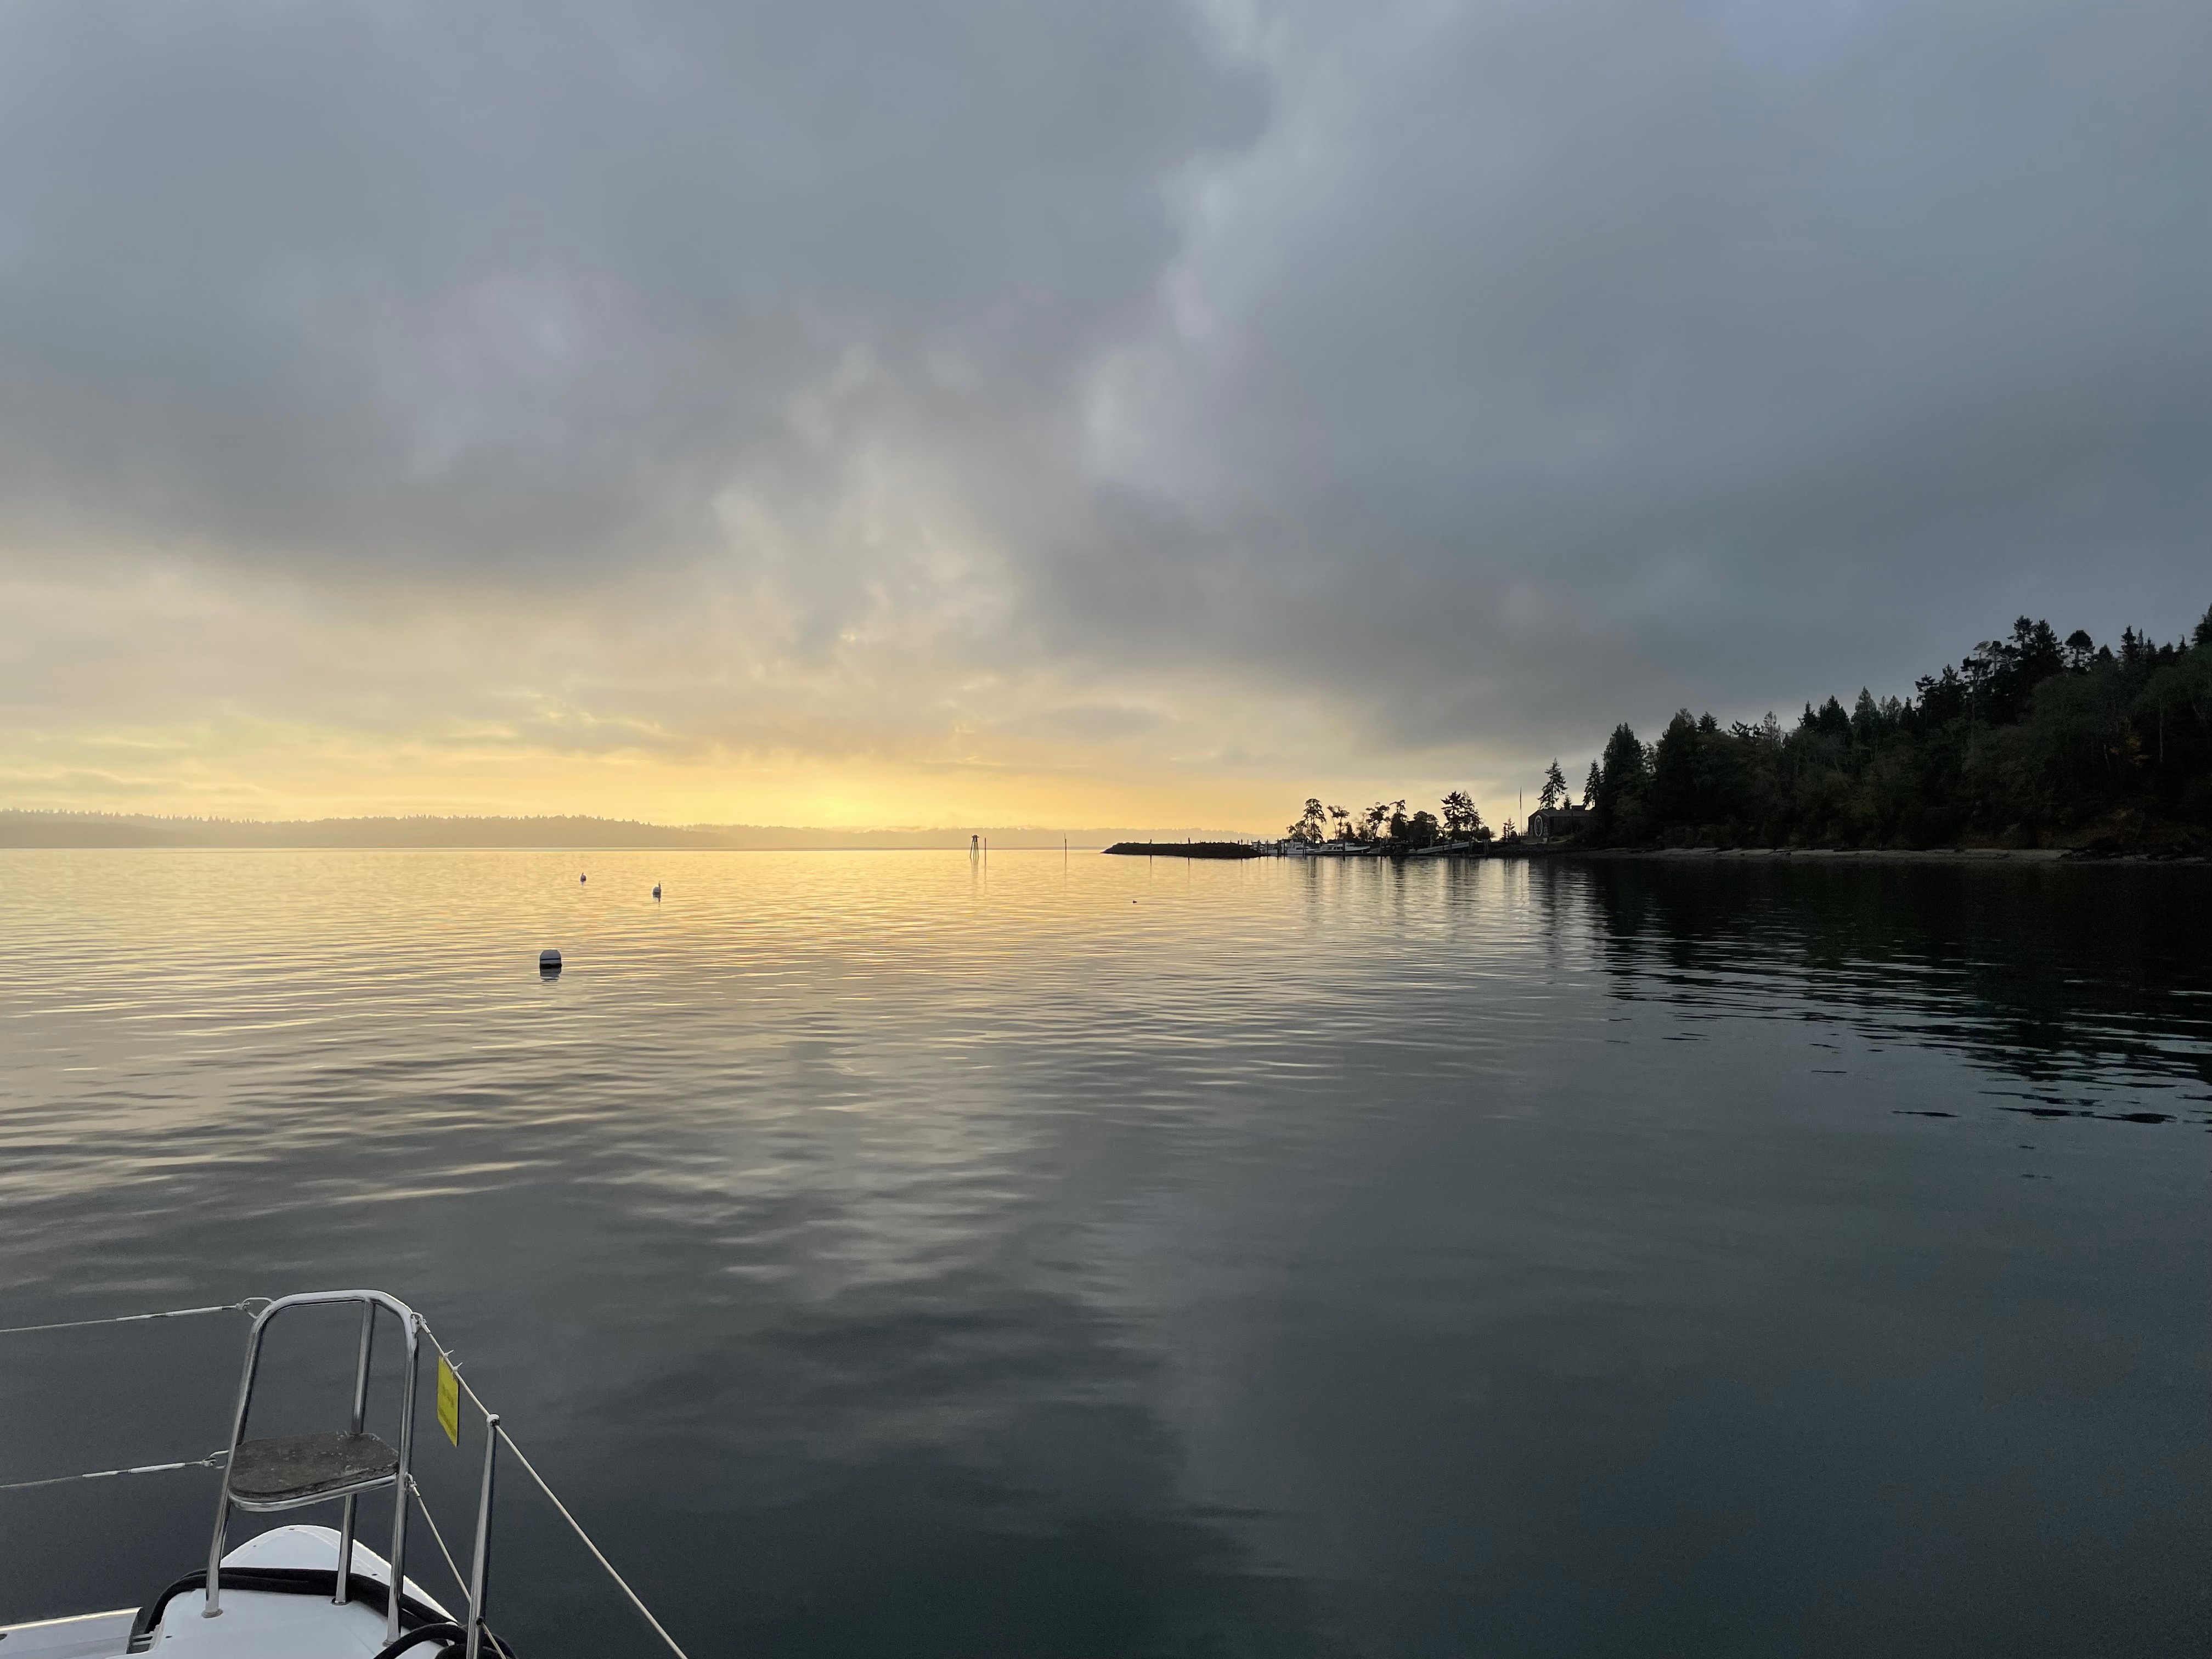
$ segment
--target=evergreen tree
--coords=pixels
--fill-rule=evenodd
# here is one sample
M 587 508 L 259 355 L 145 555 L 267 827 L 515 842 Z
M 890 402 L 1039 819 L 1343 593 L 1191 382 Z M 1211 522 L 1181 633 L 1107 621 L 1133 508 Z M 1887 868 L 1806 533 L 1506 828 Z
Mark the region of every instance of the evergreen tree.
M 1701 821 L 1698 781 L 1699 722 L 1682 708 L 1673 718 L 1652 750 L 1650 795 L 1652 809 L 1662 823 L 1672 825 L 1691 825 Z
M 1616 726 L 1589 769 L 1583 793 L 1595 845 L 1932 846 L 1976 839 L 2025 844 L 2099 834 L 2122 822 L 2154 845 L 2212 833 L 2212 611 L 2205 611 L 2184 642 L 2157 644 L 2130 626 L 2110 650 L 2079 630 L 2063 638 L 2046 623 L 2020 617 L 2010 631 L 1915 683 L 1912 697 L 1879 697 L 1863 687 L 1849 710 L 1835 696 L 1804 704 L 1802 719 L 1788 732 L 1771 714 L 1754 726 L 1679 711 L 1650 748 L 1626 724 Z M 1322 811 L 1356 839 L 1373 839 L 1387 823 L 1394 836 L 1417 838 L 1425 831 L 1400 803 L 1380 803 L 1357 820 L 1340 807 Z M 1445 797 L 1443 828 L 1454 837 L 1490 838 L 1465 791 Z M 1565 776 L 1554 761 L 1540 799 L 1546 807 L 1565 800 Z

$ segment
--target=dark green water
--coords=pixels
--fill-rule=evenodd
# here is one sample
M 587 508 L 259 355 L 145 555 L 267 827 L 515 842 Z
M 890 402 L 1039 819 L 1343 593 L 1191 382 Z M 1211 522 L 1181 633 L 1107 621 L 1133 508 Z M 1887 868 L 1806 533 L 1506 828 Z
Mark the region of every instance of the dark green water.
M 0 1326 L 366 1282 L 410 1298 L 696 1659 L 710 1655 L 2179 1653 L 2212 1644 L 2212 882 L 2198 871 L 1146 862 L 1082 855 L 601 854 L 0 854 Z M 222 1442 L 243 1327 L 227 1318 L 0 1340 L 0 1480 L 202 1453 Z M 138 1602 L 204 1553 L 214 1477 L 204 1471 L 0 1495 L 0 1622 Z M 512 1482 L 501 1507 L 493 1620 L 530 1656 L 653 1650 L 537 1497 Z M 269 1430 L 338 1383 L 346 1336 L 304 1323 L 273 1353 Z M 429 1431 L 422 1468 L 441 1521 L 465 1532 L 475 1461 Z M 427 1541 L 410 1567 L 435 1591 L 444 1574 Z M 556 981 L 534 969 L 541 945 L 568 953 Z

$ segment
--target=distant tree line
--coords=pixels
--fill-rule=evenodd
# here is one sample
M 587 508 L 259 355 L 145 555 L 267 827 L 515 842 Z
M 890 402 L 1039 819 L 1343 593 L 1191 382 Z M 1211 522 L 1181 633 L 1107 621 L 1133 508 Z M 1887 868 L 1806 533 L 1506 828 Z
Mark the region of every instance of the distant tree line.
M 2027 847 L 2057 838 L 2126 842 L 2212 829 L 2212 608 L 2186 641 L 2159 645 L 2130 627 L 2113 648 L 2078 630 L 2062 640 L 2047 622 L 2019 618 L 2009 637 L 1984 642 L 1956 664 L 1916 681 L 1914 696 L 1877 699 L 1864 688 L 1849 709 L 1832 696 L 1786 729 L 1772 714 L 1755 726 L 1679 711 L 1649 745 L 1625 723 L 1616 727 L 1584 780 L 1580 838 L 1586 845 L 1931 847 L 1972 838 Z M 1480 846 L 1494 839 L 1466 791 L 1453 791 L 1437 812 L 1408 811 L 1402 798 L 1355 811 L 1309 799 L 1288 839 L 1417 848 L 1452 842 Z M 1538 796 L 1540 810 L 1571 804 L 1565 776 L 1554 759 Z
M 1358 811 L 1339 805 L 1324 805 L 1319 798 L 1308 798 L 1301 817 L 1286 827 L 1285 839 L 1316 845 L 1332 841 L 1355 845 L 1389 844 L 1416 849 L 1452 841 L 1486 842 L 1493 836 L 1466 792 L 1455 790 L 1443 799 L 1441 815 L 1421 809 L 1408 814 L 1405 799 L 1378 802 Z
M 1772 714 L 1755 726 L 1679 712 L 1649 746 L 1626 723 L 1615 727 L 1589 779 L 1589 842 L 1613 845 L 1814 845 L 1932 847 L 1973 836 L 2025 846 L 2062 836 L 2136 839 L 2162 826 L 2212 825 L 2212 609 L 2186 641 L 2159 645 L 2129 628 L 2114 650 L 2078 630 L 2062 641 L 2047 622 L 2019 618 L 2009 638 L 1986 641 L 1954 665 L 1917 680 L 1915 697 L 1876 699 L 1864 689 L 1849 710 L 1832 696 L 1785 730 Z
M 1314 846 L 1331 842 L 1410 850 L 1450 844 L 1480 847 L 1492 843 L 1499 834 L 1486 823 L 1469 793 L 1455 789 L 1443 797 L 1439 814 L 1419 810 L 1408 814 L 1405 799 L 1377 802 L 1361 811 L 1323 804 L 1319 798 L 1308 798 L 1301 817 L 1286 827 L 1285 838 Z M 1570 790 L 1557 758 L 1549 764 L 1538 795 L 1540 811 L 1570 804 Z M 1509 840 L 1517 834 L 1512 819 L 1507 818 L 1502 830 Z

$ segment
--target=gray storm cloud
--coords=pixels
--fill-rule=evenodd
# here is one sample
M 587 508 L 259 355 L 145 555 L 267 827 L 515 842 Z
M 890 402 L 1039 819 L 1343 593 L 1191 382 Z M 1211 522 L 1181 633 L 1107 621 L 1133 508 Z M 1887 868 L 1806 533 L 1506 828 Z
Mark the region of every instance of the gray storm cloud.
M 1070 707 L 1022 711 L 1026 727 L 1191 743 L 1121 693 L 1139 680 L 1203 696 L 1317 696 L 1381 751 L 1588 748 L 1605 725 L 1692 702 L 1739 711 L 1909 675 L 2029 611 L 2108 632 L 2132 621 L 2176 632 L 2211 596 L 2212 13 L 2196 2 L 1753 3 L 635 5 L 24 2 L 0 12 L 0 539 L 46 585 L 141 558 L 370 607 L 434 591 L 447 609 L 507 615 L 611 588 L 700 592 L 753 630 L 751 697 L 878 650 L 875 681 L 1048 677 Z M 632 685 L 605 698 L 672 744 L 713 699 Z M 4 702 L 35 721 L 39 653 L 21 648 Z

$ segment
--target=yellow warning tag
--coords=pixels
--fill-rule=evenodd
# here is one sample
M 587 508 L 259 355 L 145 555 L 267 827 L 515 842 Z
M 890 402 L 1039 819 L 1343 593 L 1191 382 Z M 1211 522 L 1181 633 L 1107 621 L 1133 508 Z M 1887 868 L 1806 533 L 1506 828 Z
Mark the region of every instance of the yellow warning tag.
M 459 1392 L 458 1377 L 444 1354 L 441 1353 L 437 1359 L 435 1405 L 437 1419 L 453 1444 L 458 1448 L 459 1404 Z

